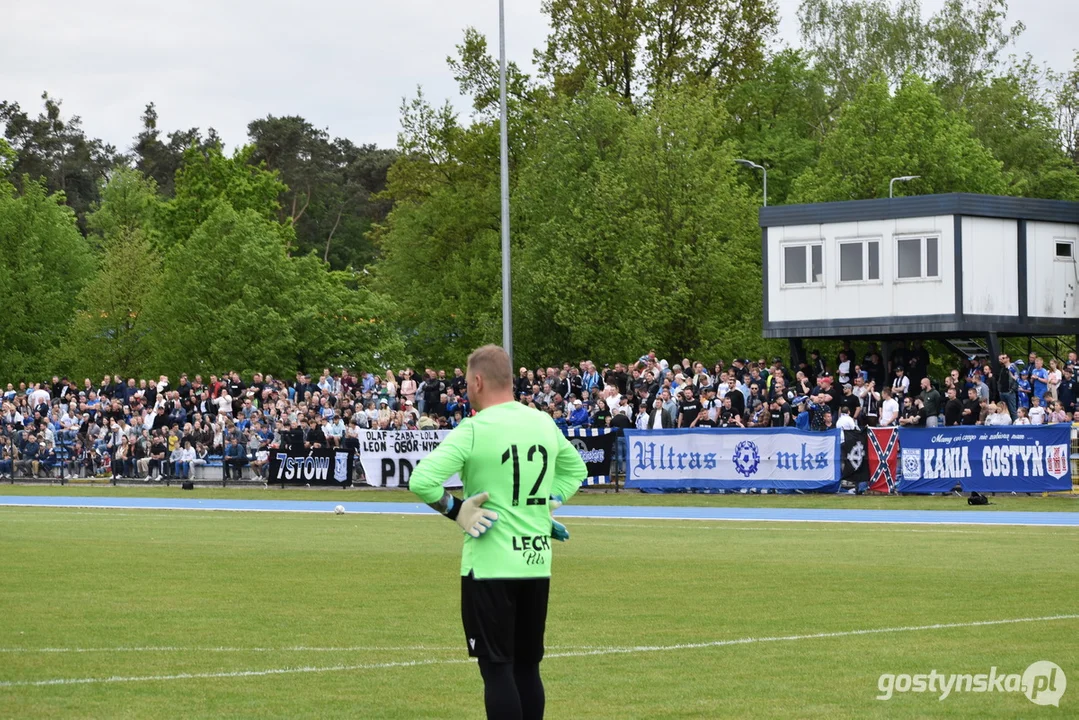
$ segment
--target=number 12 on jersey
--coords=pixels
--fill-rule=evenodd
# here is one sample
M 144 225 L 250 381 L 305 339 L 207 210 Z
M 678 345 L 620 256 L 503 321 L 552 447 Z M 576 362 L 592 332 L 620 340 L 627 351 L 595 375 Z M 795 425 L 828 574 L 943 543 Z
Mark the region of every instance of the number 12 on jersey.
M 526 500 L 526 505 L 546 505 L 546 497 L 536 497 L 546 473 L 548 465 L 548 451 L 543 445 L 533 445 L 528 450 L 525 457 L 528 464 L 534 464 L 536 455 L 539 455 L 542 463 L 538 476 Z M 512 506 L 518 506 L 520 498 L 521 472 L 519 451 L 517 445 L 513 444 L 503 453 L 502 462 L 504 464 L 512 460 L 513 484 Z

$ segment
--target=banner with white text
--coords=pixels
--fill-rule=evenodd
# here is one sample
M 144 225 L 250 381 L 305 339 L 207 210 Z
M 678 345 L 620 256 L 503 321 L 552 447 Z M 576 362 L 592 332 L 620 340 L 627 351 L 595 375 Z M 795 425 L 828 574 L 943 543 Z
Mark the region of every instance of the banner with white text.
M 744 489 L 815 492 L 837 492 L 840 484 L 841 463 L 839 431 L 811 432 L 785 428 L 756 429 L 752 430 L 700 428 L 701 429 L 626 431 L 626 488 L 650 491 L 677 490 L 740 490 Z
M 901 478 L 896 489 L 901 493 L 948 493 L 958 484 L 964 492 L 1034 492 L 1071 490 L 1069 459 L 1070 424 L 1035 426 L 967 426 L 936 428 L 900 428 L 899 434 Z
M 617 436 L 617 432 L 609 429 L 585 429 L 577 428 L 563 432 L 571 444 L 577 450 L 586 465 L 587 475 L 581 484 L 586 486 L 595 485 L 601 485 L 610 483 L 611 468 Z
M 331 486 L 347 487 L 352 485 L 353 461 L 353 453 L 346 449 L 310 449 L 302 453 L 293 453 L 283 449 L 270 451 L 268 478 L 273 484 L 288 485 Z
M 434 450 L 451 431 L 439 430 L 398 431 L 392 430 L 366 430 L 360 432 L 360 461 L 368 484 L 377 487 L 397 487 L 406 485 L 414 469 L 424 457 Z M 462 487 L 459 475 L 454 475 L 444 483 L 444 487 L 455 488 Z

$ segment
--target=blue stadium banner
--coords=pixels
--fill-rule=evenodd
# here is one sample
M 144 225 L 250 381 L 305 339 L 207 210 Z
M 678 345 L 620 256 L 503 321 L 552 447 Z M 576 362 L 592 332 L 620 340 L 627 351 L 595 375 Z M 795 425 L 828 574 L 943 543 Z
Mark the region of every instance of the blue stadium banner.
M 964 492 L 1023 492 L 1066 491 L 1071 489 L 1069 458 L 1070 424 L 1035 426 L 964 426 L 929 429 L 901 428 L 899 432 L 901 478 L 896 489 L 901 493 L 947 493 L 958 484 Z
M 704 428 L 700 429 L 626 431 L 626 488 L 646 490 L 739 490 L 744 489 L 819 492 L 837 492 L 840 486 L 841 460 L 839 431 L 809 432 L 786 428 L 745 430 Z

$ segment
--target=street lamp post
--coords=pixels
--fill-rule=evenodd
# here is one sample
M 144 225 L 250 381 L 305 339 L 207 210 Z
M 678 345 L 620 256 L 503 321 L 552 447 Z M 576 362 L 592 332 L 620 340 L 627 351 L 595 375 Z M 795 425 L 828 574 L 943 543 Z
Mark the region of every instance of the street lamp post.
M 889 185 L 889 199 L 893 198 L 894 183 L 899 182 L 908 182 L 919 178 L 922 176 L 912 175 L 902 176 L 896 177 L 891 179 Z
M 763 171 L 763 206 L 767 207 L 767 170 L 764 166 L 745 159 L 736 159 L 735 162 L 745 167 L 752 169 L 757 169 Z
M 508 146 L 506 59 L 505 38 L 505 17 L 504 0 L 499 0 L 500 68 L 500 149 L 501 171 L 501 224 L 503 347 L 510 357 L 511 366 L 513 357 L 512 338 L 511 268 L 509 188 Z

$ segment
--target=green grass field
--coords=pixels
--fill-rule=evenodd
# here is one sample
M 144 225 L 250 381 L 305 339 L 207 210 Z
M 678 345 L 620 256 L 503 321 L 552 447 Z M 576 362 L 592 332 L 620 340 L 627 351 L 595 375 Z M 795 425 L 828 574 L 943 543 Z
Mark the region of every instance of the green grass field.
M 1074 717 L 1079 715 L 1079 617 L 993 625 L 969 625 L 976 622 L 1079 614 L 1079 528 L 574 520 L 571 542 L 557 546 L 544 671 L 550 718 L 879 717 Z M 439 517 L 0 508 L 0 717 L 160 718 L 164 717 L 483 718 L 479 672 L 466 658 L 458 611 L 460 539 L 453 526 Z M 881 673 L 1021 672 L 1036 660 L 1051 660 L 1064 669 L 1071 683 L 1058 708 L 1035 706 L 1021 693 L 898 694 L 889 701 L 875 700 Z M 1000 498 L 1002 509 L 1074 509 L 1075 498 Z M 0 493 L 127 494 L 127 490 L 0 487 Z M 672 502 L 632 495 L 597 494 L 582 502 Z M 848 631 L 940 625 L 960 626 L 856 635 Z M 398 493 L 348 493 L 347 500 L 393 499 L 405 499 Z M 696 496 L 681 501 L 719 504 L 719 498 Z M 945 498 L 856 498 L 860 500 L 949 500 Z M 763 642 L 724 643 L 749 637 Z

